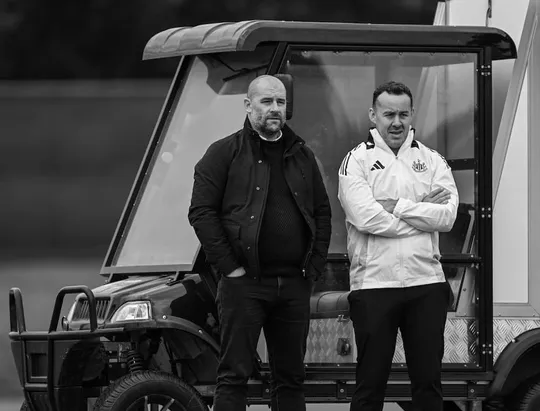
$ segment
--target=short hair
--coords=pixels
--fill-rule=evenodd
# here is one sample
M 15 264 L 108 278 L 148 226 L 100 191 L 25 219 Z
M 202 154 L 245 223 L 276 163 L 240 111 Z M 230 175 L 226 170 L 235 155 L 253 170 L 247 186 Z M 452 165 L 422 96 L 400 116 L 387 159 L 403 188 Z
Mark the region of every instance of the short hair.
M 409 96 L 411 103 L 411 108 L 413 105 L 413 99 L 412 94 L 409 88 L 404 84 L 400 82 L 392 81 L 388 81 L 378 86 L 373 93 L 373 99 L 372 103 L 373 107 L 375 107 L 377 99 L 382 93 L 386 92 L 393 95 L 400 95 L 405 94 Z

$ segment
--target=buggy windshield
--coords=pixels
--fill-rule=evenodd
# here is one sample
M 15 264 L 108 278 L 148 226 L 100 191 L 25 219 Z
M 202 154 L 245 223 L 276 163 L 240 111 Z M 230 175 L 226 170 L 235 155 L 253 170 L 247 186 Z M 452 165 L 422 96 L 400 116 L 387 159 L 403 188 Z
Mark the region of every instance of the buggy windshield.
M 337 171 L 342 159 L 349 150 L 366 139 L 370 125 L 367 115 L 375 86 L 391 79 L 405 82 L 413 92 L 416 111 L 414 125 L 418 132 L 417 138 L 446 157 L 453 170 L 461 200 L 458 219 L 452 232 L 440 236 L 442 255 L 457 254 L 475 255 L 476 237 L 473 221 L 476 204 L 476 146 L 477 132 L 475 118 L 477 107 L 476 54 L 459 52 L 328 50 L 290 47 L 279 71 L 293 75 L 294 83 L 294 112 L 289 124 L 307 143 L 315 153 L 330 197 L 333 217 L 333 230 L 329 253 L 343 257 L 346 253 L 346 232 L 343 213 L 337 198 Z M 266 45 L 254 51 L 203 55 L 191 58 L 185 71 L 183 88 L 178 92 L 125 228 L 112 264 L 116 266 L 148 266 L 179 265 L 192 267 L 199 248 L 199 242 L 187 218 L 192 188 L 194 166 L 211 143 L 239 129 L 245 116 L 243 100 L 249 84 L 255 77 L 266 72 L 273 55 L 274 46 Z
M 367 138 L 371 124 L 368 115 L 374 89 L 383 82 L 393 80 L 405 83 L 412 91 L 415 110 L 413 125 L 417 131 L 415 138 L 441 154 L 447 159 L 453 171 L 461 201 L 459 218 L 452 232 L 441 234 L 441 253 L 446 254 L 464 254 L 473 253 L 473 246 L 468 241 L 473 237 L 467 235 L 471 211 L 475 205 L 475 163 L 476 63 L 476 55 L 471 53 L 412 51 L 316 50 L 291 46 L 281 70 L 294 78 L 294 116 L 288 123 L 298 134 L 304 138 L 315 154 L 325 182 L 332 208 L 332 238 L 329 250 L 331 254 L 346 254 L 346 233 L 344 214 L 337 197 L 338 185 L 338 170 L 347 152 Z M 462 219 L 468 221 L 461 227 Z
M 197 254 L 199 245 L 198 240 L 187 218 L 192 188 L 194 167 L 211 143 L 236 131 L 242 126 L 244 115 L 243 102 L 249 83 L 256 77 L 266 72 L 273 54 L 274 46 L 262 46 L 251 52 L 243 52 L 203 55 L 192 58 L 185 74 L 185 83 L 176 96 L 172 109 L 144 180 L 112 265 L 123 266 L 192 265 Z

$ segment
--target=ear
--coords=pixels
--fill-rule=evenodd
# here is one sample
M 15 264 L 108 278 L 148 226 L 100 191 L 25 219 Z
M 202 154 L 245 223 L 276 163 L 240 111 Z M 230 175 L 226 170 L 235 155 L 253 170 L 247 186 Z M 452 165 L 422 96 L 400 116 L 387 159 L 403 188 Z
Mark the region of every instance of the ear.
M 251 103 L 250 99 L 246 97 L 245 99 L 244 97 L 244 106 L 245 110 L 247 113 L 251 113 L 252 109 L 251 107 Z
M 376 123 L 376 115 L 374 110 L 373 107 L 370 107 L 369 110 L 369 117 L 370 121 L 374 124 Z

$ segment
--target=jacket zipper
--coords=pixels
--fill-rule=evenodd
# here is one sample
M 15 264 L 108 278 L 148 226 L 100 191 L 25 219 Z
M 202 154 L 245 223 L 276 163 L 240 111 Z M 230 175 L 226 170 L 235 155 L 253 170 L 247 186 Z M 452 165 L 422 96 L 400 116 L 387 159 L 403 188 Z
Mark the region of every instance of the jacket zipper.
M 398 245 L 399 267 L 399 273 L 401 286 L 404 287 L 403 280 L 403 257 L 402 242 L 401 238 L 398 238 Z M 401 172 L 401 167 L 402 165 L 398 155 L 396 155 L 395 158 L 398 163 L 398 165 L 400 168 L 400 172 Z M 401 173 L 400 173 L 398 173 L 399 187 L 401 187 L 401 178 L 400 180 Z
M 258 250 L 258 243 L 262 222 L 264 215 L 268 193 L 269 181 L 269 167 L 265 161 L 261 157 L 262 163 L 266 169 L 265 171 L 266 175 L 264 190 L 264 194 L 262 207 L 261 212 L 257 226 L 256 237 L 255 241 L 256 249 L 253 251 L 256 253 L 257 267 L 259 267 L 258 274 L 258 278 L 260 278 L 260 264 Z

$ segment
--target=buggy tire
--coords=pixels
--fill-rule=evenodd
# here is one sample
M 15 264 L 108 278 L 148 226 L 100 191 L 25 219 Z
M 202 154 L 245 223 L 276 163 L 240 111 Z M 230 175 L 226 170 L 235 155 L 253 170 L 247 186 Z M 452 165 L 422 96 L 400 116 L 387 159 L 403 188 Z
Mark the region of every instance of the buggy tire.
M 26 401 L 24 401 L 21 406 L 20 411 L 30 411 L 30 409 Z
M 535 411 L 540 410 L 540 376 L 536 376 L 525 382 L 520 386 L 509 396 L 505 402 L 506 407 L 505 409 L 509 411 Z
M 169 403 L 169 410 L 196 411 L 208 411 L 208 407 L 197 390 L 174 375 L 162 372 L 150 371 L 136 371 L 120 378 L 111 384 L 100 396 L 94 406 L 93 411 L 124 411 L 141 409 L 142 404 L 160 404 L 164 408 Z

